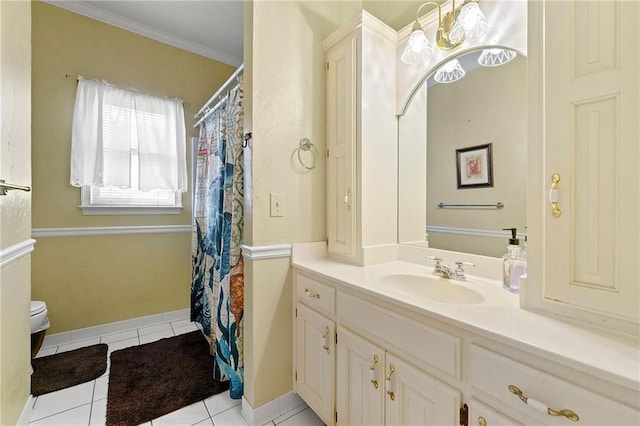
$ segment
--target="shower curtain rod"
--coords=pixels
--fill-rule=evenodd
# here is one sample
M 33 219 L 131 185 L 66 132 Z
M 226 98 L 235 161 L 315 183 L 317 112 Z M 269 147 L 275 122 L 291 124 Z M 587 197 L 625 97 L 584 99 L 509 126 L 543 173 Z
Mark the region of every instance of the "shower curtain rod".
M 210 106 L 215 100 L 220 98 L 225 89 L 237 79 L 243 72 L 244 64 L 241 64 L 236 70 L 229 78 L 214 94 L 205 104 L 194 116 L 197 120 L 193 127 L 197 127 L 209 114 L 211 112 L 215 110 L 224 100 L 223 97 L 212 109 Z

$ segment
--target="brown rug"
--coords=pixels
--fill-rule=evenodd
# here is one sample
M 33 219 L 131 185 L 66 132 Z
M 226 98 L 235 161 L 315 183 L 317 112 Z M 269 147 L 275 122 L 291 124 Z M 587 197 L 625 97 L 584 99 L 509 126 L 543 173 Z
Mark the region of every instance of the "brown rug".
M 34 371 L 31 377 L 31 392 L 34 397 L 66 388 L 93 380 L 105 373 L 107 365 L 107 352 L 108 346 L 104 344 L 98 344 L 52 355 L 33 359 L 32 364 Z
M 213 380 L 214 359 L 209 353 L 209 345 L 200 331 L 194 331 L 189 333 L 138 346 L 112 352 L 108 389 L 106 425 L 138 425 L 159 417 L 228 389 L 229 383 Z

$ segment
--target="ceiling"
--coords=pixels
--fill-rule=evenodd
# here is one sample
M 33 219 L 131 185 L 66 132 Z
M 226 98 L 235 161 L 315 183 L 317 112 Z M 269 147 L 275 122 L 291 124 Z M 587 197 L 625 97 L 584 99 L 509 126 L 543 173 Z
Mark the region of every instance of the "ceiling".
M 162 42 L 238 67 L 243 61 L 243 0 L 44 0 L 49 3 L 60 7 Z M 361 2 L 362 7 L 397 30 L 411 24 L 415 18 L 415 14 L 422 1 L 410 0 L 350 0 Z M 424 9 L 422 15 L 429 10 Z

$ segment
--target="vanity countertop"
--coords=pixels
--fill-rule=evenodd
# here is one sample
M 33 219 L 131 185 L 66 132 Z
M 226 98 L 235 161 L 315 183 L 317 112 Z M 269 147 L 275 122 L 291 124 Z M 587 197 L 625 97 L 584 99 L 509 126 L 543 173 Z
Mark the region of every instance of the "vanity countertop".
M 484 302 L 467 304 L 439 303 L 409 292 L 401 292 L 394 289 L 388 280 L 389 273 L 403 274 L 426 275 L 431 273 L 432 268 L 409 262 L 393 261 L 365 267 L 346 264 L 320 256 L 304 256 L 300 258 L 293 256 L 293 267 L 330 279 L 345 289 L 370 295 L 391 304 L 455 326 L 512 346 L 630 389 L 636 392 L 640 389 L 640 340 L 631 336 L 626 336 L 525 310 L 519 307 L 519 297 L 503 289 L 500 282 L 479 278 L 468 274 L 468 280 L 464 282 L 444 280 L 448 283 L 471 289 L 483 296 Z M 386 281 L 380 280 L 381 276 L 387 276 Z

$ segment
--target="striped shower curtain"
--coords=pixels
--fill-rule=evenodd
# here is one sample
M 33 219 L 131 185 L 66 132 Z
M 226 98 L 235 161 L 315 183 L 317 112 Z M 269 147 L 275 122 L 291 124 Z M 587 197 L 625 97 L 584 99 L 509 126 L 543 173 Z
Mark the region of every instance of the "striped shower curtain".
M 204 332 L 210 338 L 211 353 L 215 358 L 214 379 L 230 382 L 230 396 L 236 400 L 243 396 L 243 324 L 244 290 L 243 261 L 240 248 L 243 237 L 243 211 L 244 183 L 242 138 L 243 132 L 242 87 L 238 86 L 228 93 L 227 102 L 208 117 L 201 123 L 196 165 L 196 176 L 192 251 L 191 320 L 201 324 Z

